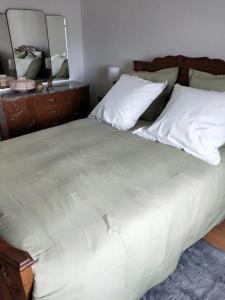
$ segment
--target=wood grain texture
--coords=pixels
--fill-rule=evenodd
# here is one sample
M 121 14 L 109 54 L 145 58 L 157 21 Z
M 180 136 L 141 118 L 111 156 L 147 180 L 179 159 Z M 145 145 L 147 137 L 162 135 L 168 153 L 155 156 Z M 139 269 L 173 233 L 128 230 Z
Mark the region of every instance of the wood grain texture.
M 27 252 L 19 250 L 9 244 L 2 239 L 0 239 L 0 300 L 28 300 L 31 296 L 32 287 L 33 283 L 33 276 L 31 267 L 34 263 L 33 260 Z
M 87 116 L 89 112 L 89 86 L 83 85 L 73 88 L 65 86 L 63 90 L 59 91 L 53 88 L 50 92 L 46 91 L 42 93 L 36 94 L 22 93 L 18 95 L 18 93 L 8 95 L 3 97 L 0 102 L 0 126 L 2 139 L 8 139 L 43 129 L 62 124 Z
M 211 59 L 207 57 L 192 58 L 180 55 L 176 56 L 158 57 L 149 62 L 147 61 L 134 61 L 134 71 L 148 71 L 152 72 L 161 70 L 166 68 L 179 67 L 179 72 L 177 82 L 182 85 L 189 86 L 189 69 L 195 69 L 201 71 L 210 73 L 216 75 L 225 75 L 225 61 L 220 59 Z

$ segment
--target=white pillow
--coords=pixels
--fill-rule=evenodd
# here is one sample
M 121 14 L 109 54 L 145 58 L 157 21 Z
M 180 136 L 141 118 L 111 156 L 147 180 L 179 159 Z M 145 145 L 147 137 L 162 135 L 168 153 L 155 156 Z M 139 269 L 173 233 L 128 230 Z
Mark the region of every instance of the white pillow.
M 97 120 L 111 124 L 112 126 L 122 130 L 127 130 L 134 127 L 139 118 L 148 107 L 158 96 L 162 92 L 166 86 L 166 82 L 162 83 L 155 83 L 140 78 L 136 76 L 132 76 L 124 74 L 120 78 L 119 80 L 112 88 L 98 105 L 94 109 L 91 113 L 89 117 L 92 118 L 96 118 Z
M 133 132 L 133 133 L 148 139 L 170 145 L 184 150 L 188 153 L 193 155 L 213 165 L 218 165 L 220 162 L 220 156 L 218 148 L 225 144 L 225 93 L 212 91 L 207 91 L 188 87 L 184 87 L 176 84 L 170 101 L 162 113 L 153 125 L 148 128 L 141 128 Z

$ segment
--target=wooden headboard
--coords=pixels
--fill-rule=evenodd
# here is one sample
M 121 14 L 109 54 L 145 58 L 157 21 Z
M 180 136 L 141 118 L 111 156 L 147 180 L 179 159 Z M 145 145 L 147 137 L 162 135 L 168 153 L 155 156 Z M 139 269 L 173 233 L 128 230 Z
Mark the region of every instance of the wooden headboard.
M 195 69 L 201 71 L 210 73 L 216 75 L 221 75 L 225 74 L 225 61 L 218 59 L 209 59 L 208 57 L 192 58 L 180 55 L 178 56 L 173 56 L 159 57 L 149 62 L 145 61 L 134 61 L 134 71 L 148 71 L 152 72 L 167 68 L 175 67 L 179 67 L 179 72 L 177 82 L 188 87 L 189 83 L 189 69 Z

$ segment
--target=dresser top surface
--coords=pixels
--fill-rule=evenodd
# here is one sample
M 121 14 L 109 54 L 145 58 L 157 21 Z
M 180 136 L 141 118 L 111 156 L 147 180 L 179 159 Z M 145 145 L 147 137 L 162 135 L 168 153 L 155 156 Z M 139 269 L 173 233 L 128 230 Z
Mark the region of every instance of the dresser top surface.
M 47 88 L 49 87 L 44 87 L 43 91 L 39 92 L 35 92 L 34 90 L 26 92 L 21 92 L 11 91 L 5 94 L 1 94 L 0 96 L 0 100 L 13 100 L 22 98 L 26 97 L 37 96 L 46 95 L 58 92 L 62 92 L 70 90 L 78 89 L 83 87 L 88 86 L 83 83 L 73 81 L 69 81 L 68 83 L 59 84 L 52 86 L 54 87 Z

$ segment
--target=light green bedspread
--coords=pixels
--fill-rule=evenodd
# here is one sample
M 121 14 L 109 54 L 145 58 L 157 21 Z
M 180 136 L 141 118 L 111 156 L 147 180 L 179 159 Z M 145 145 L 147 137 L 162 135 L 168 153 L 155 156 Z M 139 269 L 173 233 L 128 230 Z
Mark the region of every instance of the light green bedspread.
M 35 283 L 33 296 L 34 300 L 136 300 L 144 294 L 146 290 L 165 279 L 175 268 L 182 251 L 198 240 L 225 217 L 225 150 L 221 148 L 222 162 L 218 167 L 211 166 L 177 149 L 141 138 L 128 132 L 119 131 L 107 125 L 99 123 L 94 120 L 85 119 L 1 143 L 0 148 L 0 235 L 16 246 L 29 252 L 36 261 L 33 269 L 35 276 Z

